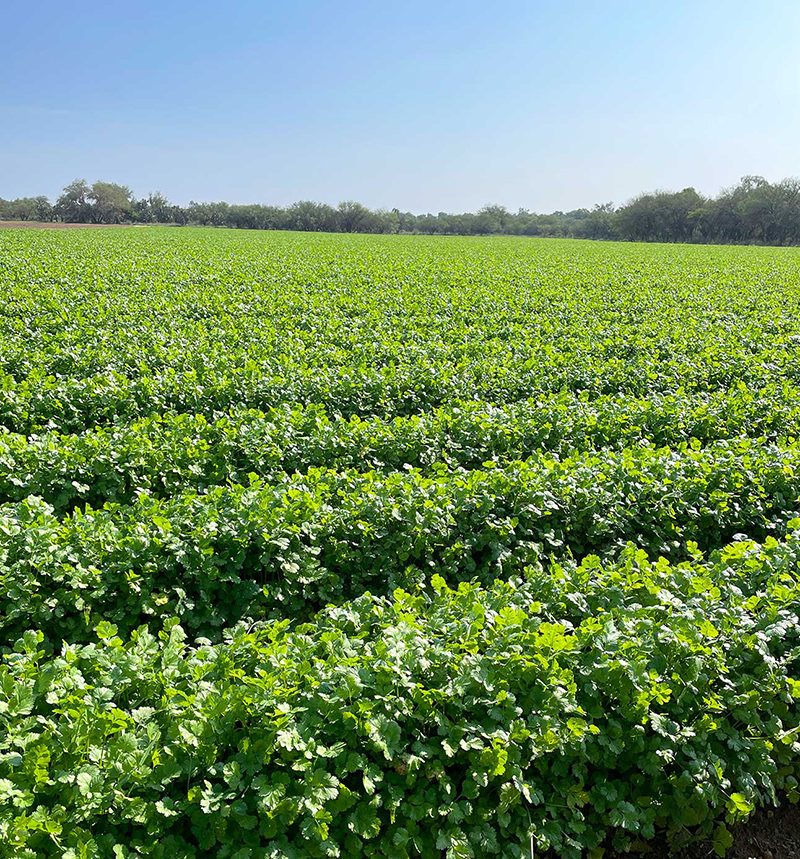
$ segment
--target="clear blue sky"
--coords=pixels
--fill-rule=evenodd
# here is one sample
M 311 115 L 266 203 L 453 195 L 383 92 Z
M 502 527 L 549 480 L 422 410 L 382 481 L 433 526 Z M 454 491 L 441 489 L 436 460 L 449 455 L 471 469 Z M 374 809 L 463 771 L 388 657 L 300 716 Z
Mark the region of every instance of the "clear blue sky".
M 262 0 L 137 0 L 3 3 L 3 70 L 0 76 L 0 197 L 45 193 L 53 199 L 72 178 L 105 179 L 130 185 L 137 195 L 159 189 L 177 203 L 202 200 L 285 203 L 304 198 L 335 203 L 342 199 L 415 211 L 465 211 L 492 202 L 544 212 L 625 199 L 642 190 L 693 186 L 709 194 L 751 172 L 775 180 L 800 173 L 800 2 L 796 0 L 595 0 L 559 0 L 351 2 L 266 2 Z

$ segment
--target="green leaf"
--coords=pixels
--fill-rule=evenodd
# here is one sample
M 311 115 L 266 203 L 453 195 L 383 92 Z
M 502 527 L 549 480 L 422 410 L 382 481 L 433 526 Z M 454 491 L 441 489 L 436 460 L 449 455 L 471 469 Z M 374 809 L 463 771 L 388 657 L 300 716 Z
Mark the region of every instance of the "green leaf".
M 356 834 L 366 839 L 376 838 L 380 831 L 380 824 L 375 806 L 370 803 L 365 803 L 361 802 L 349 816 L 349 828 Z
M 723 857 L 726 855 L 728 849 L 733 845 L 734 841 L 733 837 L 729 830 L 723 825 L 718 825 L 714 831 L 712 842 L 713 849 L 718 856 Z

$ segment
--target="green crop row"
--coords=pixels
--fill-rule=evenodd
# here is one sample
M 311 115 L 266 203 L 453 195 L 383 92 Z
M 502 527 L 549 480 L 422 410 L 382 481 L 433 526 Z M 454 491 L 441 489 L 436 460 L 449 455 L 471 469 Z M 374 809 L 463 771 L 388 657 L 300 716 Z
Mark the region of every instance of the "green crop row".
M 792 253 L 728 251 L 718 256 L 698 248 L 650 248 L 509 242 L 470 243 L 398 238 L 376 239 L 272 236 L 260 241 L 246 234 L 151 231 L 137 235 L 3 236 L 0 371 L 20 381 L 32 373 L 78 379 L 115 370 L 131 377 L 200 368 L 226 361 L 230 367 L 273 360 L 285 366 L 347 367 L 480 364 L 499 369 L 530 360 L 532 374 L 587 373 L 613 359 L 652 376 L 705 373 L 724 367 L 738 376 L 749 367 L 789 368 L 787 349 L 799 330 L 790 306 L 798 291 Z
M 286 404 L 323 407 L 332 414 L 391 417 L 421 414 L 456 401 L 486 401 L 502 406 L 533 398 L 550 399 L 564 392 L 591 399 L 615 396 L 620 399 L 667 398 L 678 388 L 699 399 L 705 394 L 710 400 L 740 383 L 755 389 L 771 386 L 775 379 L 769 370 L 759 374 L 725 372 L 699 382 L 666 375 L 649 377 L 641 384 L 633 384 L 629 369 L 622 364 L 609 377 L 595 380 L 578 376 L 538 380 L 527 362 L 515 368 L 504 367 L 481 379 L 479 370 L 450 373 L 447 367 L 424 367 L 424 356 L 419 365 L 403 368 L 316 367 L 308 364 L 290 370 L 276 366 L 211 366 L 202 370 L 166 371 L 158 375 L 130 378 L 114 371 L 83 378 L 61 378 L 33 374 L 21 382 L 0 378 L 0 426 L 25 435 L 51 430 L 66 434 L 123 423 L 167 412 L 201 415 L 211 419 L 238 406 L 266 411 Z M 795 366 L 781 375 L 789 386 L 797 386 L 800 372 Z
M 313 859 L 317 857 L 567 859 L 640 849 L 664 832 L 675 847 L 701 835 L 721 856 L 731 841 L 730 826 L 761 805 L 800 799 L 800 287 L 796 250 L 514 240 L 339 236 L 145 228 L 113 231 L 0 231 L 0 859 Z
M 10 433 L 0 436 L 0 502 L 17 501 L 35 493 L 59 510 L 88 503 L 96 507 L 108 502 L 130 503 L 141 490 L 166 497 L 191 486 L 200 489 L 229 482 L 246 482 L 250 472 L 266 478 L 316 467 L 399 470 L 408 465 L 426 470 L 440 463 L 474 469 L 490 459 L 502 463 L 526 458 L 542 450 L 561 454 L 601 448 L 623 448 L 633 445 L 679 446 L 694 438 L 704 443 L 743 435 L 762 438 L 765 443 L 800 435 L 800 390 L 786 383 L 753 393 L 745 387 L 712 395 L 672 394 L 644 399 L 622 397 L 582 398 L 566 394 L 498 406 L 477 402 L 457 402 L 429 413 L 391 419 L 331 416 L 321 407 L 281 407 L 268 412 L 238 409 L 210 421 L 201 415 L 183 414 L 155 415 L 126 426 L 98 428 L 73 436 L 52 432 L 27 437 Z
M 673 565 L 630 548 L 616 564 L 564 564 L 528 583 L 448 586 L 435 575 L 427 592 L 396 591 L 392 597 L 363 596 L 298 628 L 281 621 L 234 629 L 220 645 L 190 644 L 171 621 L 156 638 L 143 628 L 122 640 L 113 624 L 99 623 L 94 644 L 66 646 L 52 658 L 41 647 L 42 633 L 26 632 L 0 668 L 0 856 L 10 859 L 61 857 L 293 859 L 304 857 L 503 857 L 515 859 L 552 846 L 562 857 L 601 856 L 604 843 L 623 849 L 662 828 L 677 846 L 695 833 L 710 836 L 721 851 L 732 840 L 723 819 L 738 820 L 782 790 L 797 798 L 800 772 L 800 587 L 797 576 L 800 537 L 781 542 L 734 544 L 711 559 Z
M 800 513 L 800 451 L 743 440 L 717 443 L 702 450 L 641 449 L 580 454 L 560 460 L 542 456 L 498 468 L 449 471 L 444 465 L 430 477 L 415 470 L 389 474 L 314 469 L 269 485 L 254 476 L 252 486 L 215 487 L 204 493 L 186 492 L 165 500 L 143 495 L 132 505 L 74 512 L 62 520 L 42 501 L 35 498 L 0 508 L 0 606 L 7 635 L 17 636 L 30 627 L 42 628 L 51 640 L 82 640 L 99 617 L 114 622 L 124 631 L 167 614 L 177 616 L 192 634 L 211 635 L 242 618 L 276 615 L 303 619 L 327 603 L 352 599 L 368 589 L 383 594 L 436 572 L 453 581 L 514 576 L 550 557 L 614 554 L 631 540 L 651 552 L 681 558 L 690 539 L 710 549 L 724 545 L 738 533 L 761 537 L 781 533 L 786 521 Z
M 794 357 L 800 326 L 791 309 L 797 294 L 792 255 L 730 253 L 722 261 L 697 248 L 671 250 L 491 242 L 483 246 L 400 239 L 328 239 L 278 236 L 256 243 L 251 236 L 186 232 L 177 235 L 166 232 L 104 238 L 87 235 L 46 239 L 4 236 L 3 298 L 0 302 L 0 425 L 26 435 L 46 428 L 72 433 L 169 411 L 206 415 L 240 406 L 269 410 L 282 403 L 322 404 L 330 413 L 388 416 L 417 414 L 457 400 L 484 400 L 502 404 L 563 391 L 642 397 L 677 390 L 715 393 L 743 382 L 755 390 L 782 378 L 796 383 L 800 371 Z

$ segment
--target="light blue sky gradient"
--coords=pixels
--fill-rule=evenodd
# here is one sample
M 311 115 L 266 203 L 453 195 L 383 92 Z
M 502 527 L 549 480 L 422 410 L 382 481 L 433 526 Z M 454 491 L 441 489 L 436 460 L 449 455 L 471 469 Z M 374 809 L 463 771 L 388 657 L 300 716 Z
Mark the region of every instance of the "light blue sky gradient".
M 489 201 L 543 212 L 626 199 L 641 190 L 692 186 L 711 194 L 749 172 L 775 180 L 800 173 L 800 1 L 672 0 L 453 2 L 406 0 L 400 3 L 207 1 L 37 0 L 2 4 L 3 70 L 0 76 L 0 197 L 43 193 L 53 198 L 73 177 L 128 183 L 138 196 L 157 189 L 179 204 L 194 199 L 285 204 L 301 198 L 335 203 L 343 199 L 419 212 L 474 210 Z

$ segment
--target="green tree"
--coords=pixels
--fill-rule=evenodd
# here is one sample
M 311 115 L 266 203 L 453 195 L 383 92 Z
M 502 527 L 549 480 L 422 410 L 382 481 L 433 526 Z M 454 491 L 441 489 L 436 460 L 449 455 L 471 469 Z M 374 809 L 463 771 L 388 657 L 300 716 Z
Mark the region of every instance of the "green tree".
M 170 204 L 167 198 L 160 192 L 153 192 L 146 197 L 134 202 L 133 207 L 136 220 L 143 223 L 167 223 L 171 222 L 174 207 Z
M 479 210 L 475 219 L 474 226 L 475 231 L 481 234 L 491 234 L 504 232 L 512 216 L 504 206 L 494 204 L 490 204 L 483 207 Z
M 364 222 L 370 214 L 369 210 L 360 203 L 353 201 L 341 201 L 337 207 L 337 220 L 340 231 L 345 232 L 359 232 Z
M 98 180 L 92 185 L 88 195 L 92 203 L 92 217 L 95 223 L 110 224 L 121 223 L 132 218 L 134 213 L 133 195 L 130 188 L 115 183 Z
M 30 221 L 51 221 L 53 216 L 53 208 L 46 196 L 41 196 L 20 198 L 13 200 L 0 200 L 0 219 L 5 220 Z
M 310 201 L 299 201 L 289 206 L 286 212 L 286 217 L 284 221 L 283 228 L 291 230 L 332 232 L 338 229 L 338 216 L 337 211 L 327 204 Z
M 85 179 L 76 179 L 65 187 L 56 202 L 54 209 L 56 216 L 65 222 L 80 223 L 87 223 L 92 221 L 92 204 L 90 200 L 91 189 Z

